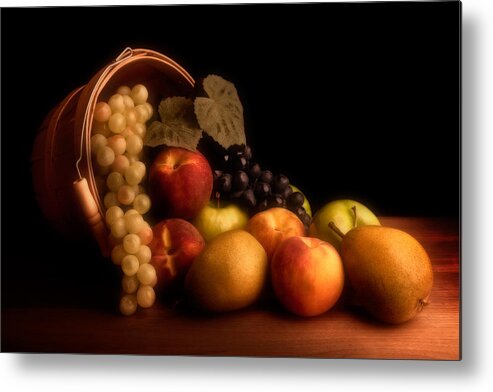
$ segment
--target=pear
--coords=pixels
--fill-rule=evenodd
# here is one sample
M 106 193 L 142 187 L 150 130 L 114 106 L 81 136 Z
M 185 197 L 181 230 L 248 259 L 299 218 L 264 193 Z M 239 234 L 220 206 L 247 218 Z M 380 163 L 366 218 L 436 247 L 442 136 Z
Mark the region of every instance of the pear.
M 239 229 L 224 232 L 213 238 L 206 246 L 200 255 L 195 259 L 186 276 L 185 289 L 193 303 L 203 310 L 211 312 L 222 312 L 235 310 L 246 307 L 254 303 L 261 295 L 267 282 L 268 272 L 268 262 L 266 252 L 260 243 L 249 232 Z
M 397 229 L 379 226 L 367 226 L 357 227 L 351 230 L 345 236 L 332 222 L 328 225 L 342 237 L 341 256 L 350 284 L 355 292 L 357 301 L 372 315 L 376 318 L 387 323 L 397 324 L 413 319 L 423 308 L 428 302 L 433 283 L 433 273 L 431 263 L 428 255 L 420 243 L 409 234 Z

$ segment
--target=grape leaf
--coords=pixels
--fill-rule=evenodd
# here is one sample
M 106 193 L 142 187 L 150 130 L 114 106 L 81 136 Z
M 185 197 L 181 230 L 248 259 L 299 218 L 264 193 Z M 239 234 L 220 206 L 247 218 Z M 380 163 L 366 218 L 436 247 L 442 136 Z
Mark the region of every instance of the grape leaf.
M 226 149 L 230 146 L 236 144 L 246 144 L 246 138 L 244 128 L 243 108 L 234 84 L 216 75 L 209 75 L 203 81 L 203 89 L 209 97 L 197 97 L 194 102 L 194 107 L 197 120 L 201 128 Z
M 184 97 L 170 97 L 161 101 L 158 110 L 161 118 L 161 122 L 155 121 L 151 124 L 147 131 L 144 141 L 145 146 L 155 147 L 164 144 L 168 146 L 179 147 L 187 149 L 192 151 L 196 151 L 198 143 L 202 135 L 202 131 L 197 122 L 194 112 L 194 108 L 193 101 Z

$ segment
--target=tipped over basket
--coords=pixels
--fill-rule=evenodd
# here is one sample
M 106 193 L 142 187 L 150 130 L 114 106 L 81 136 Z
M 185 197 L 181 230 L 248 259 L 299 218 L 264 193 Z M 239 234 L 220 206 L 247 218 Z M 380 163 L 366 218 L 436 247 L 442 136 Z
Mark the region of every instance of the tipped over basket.
M 114 61 L 104 67 L 85 85 L 74 90 L 48 114 L 41 126 L 35 140 L 32 155 L 32 171 L 34 190 L 39 204 L 46 219 L 60 232 L 73 234 L 80 233 L 80 227 L 89 227 L 99 246 L 103 255 L 109 255 L 106 228 L 104 222 L 105 209 L 99 193 L 91 160 L 91 138 L 94 108 L 98 101 L 107 100 L 120 85 L 133 85 L 141 83 L 152 86 L 148 100 L 155 108 L 163 96 L 188 95 L 194 87 L 194 80 L 185 69 L 163 54 L 151 50 L 126 48 Z

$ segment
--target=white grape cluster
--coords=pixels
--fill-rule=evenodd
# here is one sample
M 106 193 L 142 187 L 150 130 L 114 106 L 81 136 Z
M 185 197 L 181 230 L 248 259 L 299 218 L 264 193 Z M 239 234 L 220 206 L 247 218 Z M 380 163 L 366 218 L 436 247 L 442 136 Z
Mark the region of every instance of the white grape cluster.
M 148 90 L 144 85 L 139 84 L 131 88 L 124 86 L 119 87 L 116 94 L 112 95 L 107 102 L 98 102 L 95 107 L 91 148 L 93 162 L 97 163 L 98 172 L 105 178 L 105 185 L 104 205 L 106 209 L 105 218 L 106 224 L 111 233 L 109 240 L 112 247 L 111 258 L 113 262 L 121 267 L 123 273 L 122 284 L 123 293 L 120 302 L 120 312 L 125 315 L 131 315 L 136 311 L 138 306 L 145 308 L 151 307 L 155 300 L 155 293 L 153 288 L 157 282 L 156 272 L 151 262 L 151 250 L 148 246 L 153 236 L 151 227 L 142 217 L 150 210 L 151 202 L 142 184 L 146 174 L 146 167 L 142 159 L 143 139 L 146 132 L 146 123 L 153 115 L 153 107 L 147 102 Z

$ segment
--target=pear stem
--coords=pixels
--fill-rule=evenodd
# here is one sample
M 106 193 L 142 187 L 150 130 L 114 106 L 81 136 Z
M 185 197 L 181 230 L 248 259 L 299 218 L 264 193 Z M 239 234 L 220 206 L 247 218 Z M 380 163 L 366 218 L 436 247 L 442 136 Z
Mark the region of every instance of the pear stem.
M 425 299 L 419 299 L 418 304 L 418 311 L 421 311 L 424 307 L 425 306 L 429 304 L 430 302 L 427 298 Z
M 420 304 L 421 302 L 422 306 L 425 306 L 429 304 L 431 302 L 427 299 L 420 299 Z
M 335 224 L 332 220 L 328 225 L 337 235 L 343 239 L 345 235 Z
M 356 206 L 354 206 L 350 209 L 352 209 L 354 213 L 354 218 L 353 227 L 354 229 L 357 225 L 357 211 Z

